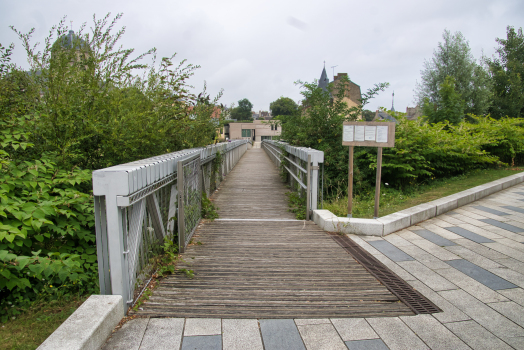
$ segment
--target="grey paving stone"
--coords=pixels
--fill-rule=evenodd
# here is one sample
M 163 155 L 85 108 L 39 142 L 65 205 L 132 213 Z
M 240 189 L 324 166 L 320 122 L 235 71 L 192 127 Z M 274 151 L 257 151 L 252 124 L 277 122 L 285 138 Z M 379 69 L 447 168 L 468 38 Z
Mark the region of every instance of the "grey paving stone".
M 394 233 L 395 234 L 390 234 L 382 238 L 385 238 L 383 239 L 398 247 L 406 246 L 410 246 L 413 244 L 409 242 L 409 241 Z
M 349 341 L 369 339 L 373 339 L 378 338 L 378 336 L 364 318 L 348 318 L 338 319 L 334 318 L 336 319 L 331 319 L 332 324 L 333 324 L 341 337 L 343 341 Z
M 222 350 L 222 339 L 221 335 L 211 335 L 209 336 L 184 336 L 183 338 L 181 350 Z
M 222 339 L 224 349 L 237 350 L 263 350 L 262 340 L 257 319 L 222 319 Z
M 462 259 L 460 260 L 456 260 L 446 261 L 446 263 L 488 287 L 494 290 L 516 288 L 517 286 L 486 270 L 468 261 Z
M 502 267 L 503 265 L 487 258 L 470 250 L 465 247 L 457 245 L 458 246 L 447 247 L 445 248 L 460 257 L 473 263 L 485 269 Z
M 448 215 L 457 215 L 458 213 L 454 211 L 449 211 L 445 213 Z
M 460 227 L 447 227 L 444 229 L 446 229 L 455 233 L 463 237 L 471 240 L 477 243 L 488 243 L 495 242 L 485 237 L 479 235 L 467 230 Z
M 462 239 L 463 237 L 456 234 L 439 226 L 432 224 L 428 224 L 421 227 L 437 234 L 449 240 Z M 448 226 L 450 225 L 445 225 Z
M 469 210 L 467 210 L 471 208 L 464 207 L 462 207 L 456 209 L 456 212 L 462 215 L 467 216 L 474 219 L 480 219 L 487 218 L 486 213 L 482 212 L 482 215 L 473 211 Z
M 524 199 L 517 199 L 520 201 L 524 201 Z
M 524 288 L 524 276 L 523 274 L 504 267 L 499 267 L 501 268 L 495 268 L 489 269 L 489 271 L 502 278 L 518 286 L 519 287 Z M 524 272 L 524 271 L 521 270 L 521 272 Z
M 418 240 L 415 240 L 414 239 L 413 244 L 421 248 L 427 252 L 431 254 L 437 258 L 444 261 L 447 260 L 452 260 L 460 258 L 442 247 L 439 246 L 427 240 L 422 239 Z
M 369 244 L 392 260 L 396 262 L 401 261 L 410 261 L 415 260 L 414 258 L 405 253 L 401 250 L 390 243 L 386 241 L 370 241 Z
M 492 242 L 494 243 L 485 243 L 484 246 L 491 249 L 501 253 L 505 255 L 504 258 L 510 257 L 520 261 L 524 263 L 524 252 L 519 250 L 514 249 L 503 244 L 496 242 Z
M 499 293 L 503 295 L 509 299 L 521 305 L 522 306 L 524 306 L 524 289 L 520 288 L 516 288 L 514 289 L 500 290 Z
M 296 325 L 292 319 L 261 319 L 259 321 L 264 347 L 267 350 L 289 349 L 292 350 L 306 350 Z
M 385 265 L 395 273 L 401 278 L 406 281 L 413 280 L 417 279 L 416 278 L 410 274 L 397 264 L 385 256 L 381 254 L 379 255 L 374 256 L 374 257 Z
M 512 192 L 523 196 L 524 196 L 524 192 Z
M 524 213 L 524 208 L 521 208 L 513 206 L 504 206 L 502 207 L 513 211 L 515 211 L 520 213 Z
M 180 348 L 183 332 L 185 319 L 181 318 L 151 318 L 147 326 L 143 339 L 141 343 L 140 350 L 167 350 Z
M 463 220 L 457 219 L 457 217 L 455 216 L 451 216 L 444 214 L 438 216 L 438 219 L 448 223 L 452 225 L 459 225 L 465 223 Z
M 520 336 L 522 337 L 514 337 L 505 339 L 506 342 L 515 349 L 524 349 L 524 336 Z
M 422 237 L 430 241 L 439 246 L 453 246 L 457 244 L 441 236 L 437 234 L 425 229 L 421 230 L 413 230 L 411 231 Z
M 121 329 L 115 332 L 104 345 L 101 349 L 104 350 L 138 350 L 142 341 L 145 332 L 150 318 L 138 318 L 129 321 L 124 324 Z
M 471 318 L 434 291 L 421 282 L 417 280 L 407 282 L 423 295 L 437 305 L 444 312 L 433 314 L 434 317 L 442 323 L 462 321 L 465 320 L 470 320 Z
M 185 323 L 184 336 L 197 336 L 220 335 L 221 333 L 221 319 L 215 318 L 187 318 Z
M 524 329 L 519 326 L 481 302 L 462 290 L 441 291 L 438 293 L 460 309 L 467 314 L 474 320 L 499 338 L 511 337 L 523 334 Z
M 420 248 L 416 246 L 412 245 L 410 246 L 401 247 L 400 249 L 417 260 L 422 263 L 426 266 L 431 269 L 447 268 L 450 267 L 441 260 L 437 258 L 431 254 Z M 418 240 L 421 241 L 423 240 Z
M 459 227 L 471 232 L 472 232 L 481 236 L 492 240 L 505 237 L 497 233 L 493 229 L 501 230 L 500 228 L 494 227 L 487 224 L 480 222 L 483 224 L 482 227 L 473 225 L 468 223 L 459 225 L 457 226 Z
M 511 350 L 512 348 L 474 321 L 464 321 L 460 322 L 446 323 L 445 326 L 472 348 L 476 350 Z
M 524 308 L 516 303 L 511 301 L 507 301 L 509 302 L 505 302 L 489 303 L 488 305 L 495 310 L 522 327 L 524 327 Z M 524 334 L 521 335 L 524 336 Z
M 435 271 L 456 285 L 461 289 L 465 291 L 477 299 L 485 303 L 490 302 L 507 301 L 507 299 L 496 291 L 482 284 L 474 279 L 470 277 L 458 270 L 453 268 L 446 269 L 436 270 Z
M 499 259 L 495 259 L 494 261 L 509 268 L 514 271 L 524 271 L 524 262 L 511 258 L 507 257 L 509 258 Z
M 366 319 L 381 338 L 391 350 L 403 350 L 408 349 L 412 350 L 425 349 L 429 349 L 419 337 L 414 333 L 397 317 L 388 317 L 386 318 L 368 318 Z
M 465 238 L 454 240 L 454 242 L 471 250 L 478 254 L 479 254 L 489 259 L 495 260 L 498 259 L 503 259 L 508 258 L 508 256 L 490 248 L 484 245 L 477 243 Z M 492 244 L 494 243 L 489 243 Z
M 345 344 L 340 337 L 332 324 L 318 324 L 314 325 L 308 325 L 298 326 L 298 329 L 302 338 L 307 349 L 314 349 L 347 350 L 347 348 Z
M 348 349 L 351 350 L 389 350 L 389 349 L 384 342 L 380 339 L 371 339 L 367 340 L 363 340 L 347 341 L 345 343 Z
M 457 289 L 457 286 L 450 282 L 446 279 L 442 277 L 438 274 L 425 266 L 421 263 L 417 261 L 404 261 L 397 263 L 404 269 L 421 281 L 434 291 L 448 290 L 453 289 Z
M 500 216 L 506 215 L 510 215 L 509 214 L 501 211 L 483 206 L 471 206 L 474 208 L 483 211 Z
M 462 349 L 466 350 L 470 348 L 467 345 L 433 317 L 430 315 L 419 315 L 413 316 L 400 317 L 401 320 L 409 326 L 415 333 L 419 337 L 432 349 L 441 349 L 458 350 Z
M 511 225 L 492 219 L 481 219 L 480 221 L 487 223 L 494 226 L 499 227 L 512 232 L 517 233 L 524 232 L 524 229 Z M 481 243 L 485 243 L 483 242 L 478 242 Z

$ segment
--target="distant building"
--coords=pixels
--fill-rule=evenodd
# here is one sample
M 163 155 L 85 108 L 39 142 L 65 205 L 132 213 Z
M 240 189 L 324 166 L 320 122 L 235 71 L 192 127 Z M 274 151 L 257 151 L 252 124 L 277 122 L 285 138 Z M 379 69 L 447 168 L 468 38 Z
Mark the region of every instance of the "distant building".
M 385 121 L 398 123 L 397 119 L 390 115 L 386 112 L 385 111 L 377 110 L 374 119 L 373 117 L 373 121 Z
M 419 117 L 422 116 L 422 109 L 418 105 L 415 107 L 406 107 L 406 118 L 410 120 L 415 120 Z
M 223 129 L 222 138 L 234 140 L 239 139 L 248 139 L 257 142 L 268 139 L 272 139 L 281 135 L 282 130 L 280 125 L 275 125 L 264 120 L 259 119 L 252 122 L 238 122 L 226 124 Z
M 343 101 L 346 102 L 348 107 L 355 107 L 361 105 L 361 91 L 360 86 L 356 84 L 350 80 L 347 84 L 346 82 L 344 87 L 345 91 Z M 342 83 L 341 78 L 344 77 L 348 77 L 348 73 L 339 73 L 334 76 L 333 87 L 333 95 L 336 95 Z M 319 87 L 326 91 L 329 84 L 329 79 L 326 72 L 325 66 L 322 71 L 321 76 L 318 83 L 318 87 Z M 362 114 L 357 118 L 362 120 Z

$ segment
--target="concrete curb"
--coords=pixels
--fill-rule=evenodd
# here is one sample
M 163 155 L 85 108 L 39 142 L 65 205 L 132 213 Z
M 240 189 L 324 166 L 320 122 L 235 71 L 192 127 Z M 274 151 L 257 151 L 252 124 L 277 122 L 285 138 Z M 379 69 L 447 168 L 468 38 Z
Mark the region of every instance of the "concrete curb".
M 117 295 L 92 295 L 54 332 L 36 349 L 43 350 L 81 350 L 97 350 L 103 345 L 113 330 L 118 324 L 124 316 L 123 301 L 121 296 Z
M 482 185 L 433 201 L 415 206 L 386 216 L 375 219 L 366 219 L 338 217 L 327 210 L 313 210 L 313 221 L 324 230 L 330 232 L 338 232 L 348 234 L 366 235 L 375 236 L 384 236 L 397 231 L 403 229 L 475 201 L 492 194 L 520 183 L 524 182 L 524 172 L 522 172 Z

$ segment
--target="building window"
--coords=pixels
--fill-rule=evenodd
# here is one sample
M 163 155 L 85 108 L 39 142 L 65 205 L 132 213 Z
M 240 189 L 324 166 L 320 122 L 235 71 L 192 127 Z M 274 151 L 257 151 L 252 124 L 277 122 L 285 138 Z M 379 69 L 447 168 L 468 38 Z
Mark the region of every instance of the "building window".
M 272 124 L 271 126 L 271 130 L 273 131 L 274 130 L 274 126 Z
M 261 136 L 261 140 L 271 140 L 272 138 L 272 136 Z
M 242 137 L 251 137 L 251 129 L 242 129 Z

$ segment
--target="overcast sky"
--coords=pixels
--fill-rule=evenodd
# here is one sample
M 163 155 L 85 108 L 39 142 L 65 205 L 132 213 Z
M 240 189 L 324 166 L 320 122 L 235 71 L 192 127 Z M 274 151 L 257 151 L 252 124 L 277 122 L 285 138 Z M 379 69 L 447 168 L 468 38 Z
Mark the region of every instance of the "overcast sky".
M 298 102 L 300 98 L 299 89 L 293 82 L 300 79 L 309 82 L 319 78 L 325 61 L 328 77 L 332 80 L 333 73 L 345 72 L 364 92 L 378 82 L 390 82 L 390 88 L 371 101 L 365 108 L 374 110 L 381 106 L 391 108 L 391 93 L 395 90 L 395 110 L 405 111 L 406 106 L 413 106 L 413 93 L 425 59 L 430 59 L 445 29 L 462 32 L 470 44 L 474 57 L 478 59 L 483 55 L 492 56 L 495 51 L 497 37 L 506 37 L 506 26 L 522 27 L 524 23 L 524 0 L 413 0 L 323 1 L 297 0 L 291 1 L 273 0 L 171 1 L 57 0 L 0 0 L 0 43 L 6 46 L 13 41 L 16 46 L 14 59 L 17 64 L 27 67 L 22 45 L 8 26 L 12 25 L 24 33 L 35 27 L 34 41 L 42 42 L 52 25 L 57 23 L 65 14 L 75 30 L 84 22 L 91 26 L 93 13 L 102 18 L 108 12 L 125 14 L 119 24 L 126 27 L 126 33 L 121 42 L 124 48 L 135 48 L 137 54 L 156 46 L 160 57 L 177 53 L 177 57 L 202 66 L 190 81 L 199 91 L 207 80 L 209 93 L 216 94 L 222 87 L 225 91 L 221 102 L 228 105 L 246 97 L 254 104 L 254 110 L 268 110 L 271 102 L 281 96 L 289 97 Z

